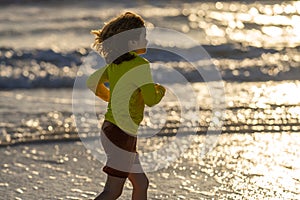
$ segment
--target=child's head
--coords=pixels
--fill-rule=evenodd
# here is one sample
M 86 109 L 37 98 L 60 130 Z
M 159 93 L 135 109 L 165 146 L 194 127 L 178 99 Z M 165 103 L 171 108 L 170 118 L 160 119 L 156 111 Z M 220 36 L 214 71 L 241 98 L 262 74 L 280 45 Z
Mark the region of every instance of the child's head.
M 144 21 L 140 16 L 131 12 L 127 12 L 107 22 L 101 30 L 94 30 L 90 31 L 95 35 L 95 41 L 92 46 L 105 58 L 107 63 L 111 63 L 112 62 L 118 64 L 126 60 L 131 60 L 134 55 L 127 53 L 134 50 L 138 53 L 145 53 L 146 44 L 147 44 L 146 36 L 146 32 L 145 28 Z M 130 32 L 116 36 L 117 34 L 131 30 Z

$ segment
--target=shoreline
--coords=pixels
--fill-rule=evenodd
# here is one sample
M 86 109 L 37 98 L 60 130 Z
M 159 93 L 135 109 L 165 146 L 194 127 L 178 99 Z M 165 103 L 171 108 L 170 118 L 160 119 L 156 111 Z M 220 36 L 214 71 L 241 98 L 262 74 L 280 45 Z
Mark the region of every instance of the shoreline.
M 54 137 L 57 136 L 62 136 L 58 135 L 54 135 L 52 138 L 49 134 L 47 139 L 31 139 L 24 141 L 18 141 L 11 143 L 12 142 L 4 143 L 0 143 L 0 149 L 8 147 L 24 146 L 29 145 L 35 145 L 52 144 L 69 143 L 82 141 L 81 137 L 76 136 L 77 134 L 73 135 L 71 134 L 64 138 L 60 138 Z M 213 132 L 211 130 L 209 135 L 220 135 L 241 134 L 257 134 L 257 133 L 261 134 L 276 133 L 288 134 L 299 133 L 296 131 L 292 132 L 294 131 L 272 130 L 266 130 L 261 132 L 257 132 L 256 130 L 249 131 L 249 130 L 245 131 L 241 131 L 237 132 L 236 130 L 232 130 L 234 131 L 220 132 L 219 131 Z M 195 133 L 191 133 L 187 131 L 183 133 L 182 132 L 177 135 L 177 133 L 172 133 L 172 130 L 170 130 L 170 133 L 159 133 L 154 136 L 157 137 L 175 137 L 196 136 L 207 136 L 207 132 L 205 131 Z M 98 136 L 91 136 L 86 138 L 82 139 L 91 141 L 101 138 Z M 152 134 L 143 134 L 142 139 L 146 137 L 146 138 L 154 135 Z

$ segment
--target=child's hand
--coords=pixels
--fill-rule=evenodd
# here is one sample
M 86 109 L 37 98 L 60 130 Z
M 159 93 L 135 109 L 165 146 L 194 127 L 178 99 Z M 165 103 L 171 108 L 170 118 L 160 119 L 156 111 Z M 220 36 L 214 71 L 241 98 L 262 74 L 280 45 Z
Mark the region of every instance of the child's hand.
M 157 92 L 159 92 L 163 97 L 165 94 L 166 90 L 162 85 L 156 84 L 155 83 L 155 88 Z

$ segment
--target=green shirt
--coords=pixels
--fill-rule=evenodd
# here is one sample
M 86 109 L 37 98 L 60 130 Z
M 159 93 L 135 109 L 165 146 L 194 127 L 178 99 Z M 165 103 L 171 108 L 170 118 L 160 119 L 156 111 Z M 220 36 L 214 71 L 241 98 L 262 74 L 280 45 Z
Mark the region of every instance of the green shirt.
M 161 86 L 154 84 L 151 73 L 149 62 L 135 53 L 130 52 L 136 56 L 134 59 L 117 64 L 109 64 L 93 73 L 87 80 L 87 87 L 91 89 L 97 96 L 102 97 L 106 95 L 109 96 L 107 111 L 105 115 L 105 119 L 113 123 L 126 132 L 132 134 L 137 134 L 138 127 L 143 118 L 144 109 L 145 105 L 152 106 L 160 102 L 164 95 L 165 89 Z M 99 92 L 100 85 L 107 82 L 109 83 L 109 93 L 106 88 L 102 88 Z

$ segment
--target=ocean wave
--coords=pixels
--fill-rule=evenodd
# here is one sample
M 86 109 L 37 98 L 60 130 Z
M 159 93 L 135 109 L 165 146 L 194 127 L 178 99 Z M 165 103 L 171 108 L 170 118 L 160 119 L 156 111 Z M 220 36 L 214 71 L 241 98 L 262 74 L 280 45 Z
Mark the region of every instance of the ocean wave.
M 77 71 L 84 65 L 95 69 L 100 66 L 94 66 L 90 63 L 86 63 L 85 58 L 94 54 L 88 49 L 79 49 L 75 51 L 67 52 L 57 52 L 50 49 L 46 50 L 34 49 L 15 50 L 11 48 L 0 48 L 0 88 L 4 89 L 25 88 L 68 88 L 72 87 L 77 76 L 87 77 L 91 72 L 81 74 Z M 299 53 L 299 47 L 295 48 L 289 48 L 282 50 L 258 48 L 254 47 L 244 47 L 236 45 L 229 44 L 216 46 L 208 45 L 202 46 L 208 53 L 209 64 L 216 66 L 220 73 L 224 81 L 257 81 L 280 80 L 299 80 L 300 68 L 298 64 L 300 60 Z M 198 74 L 196 69 L 192 67 L 190 63 L 180 56 L 165 50 L 150 48 L 145 56 L 153 65 L 154 74 L 161 74 L 163 77 L 167 77 L 170 68 L 175 69 L 185 76 L 188 81 L 193 82 L 201 82 L 204 80 Z M 193 65 L 201 68 L 209 73 L 210 68 L 204 66 L 202 60 L 193 60 Z M 187 53 L 194 52 L 194 48 L 180 50 Z M 169 80 L 172 82 L 177 80 Z

